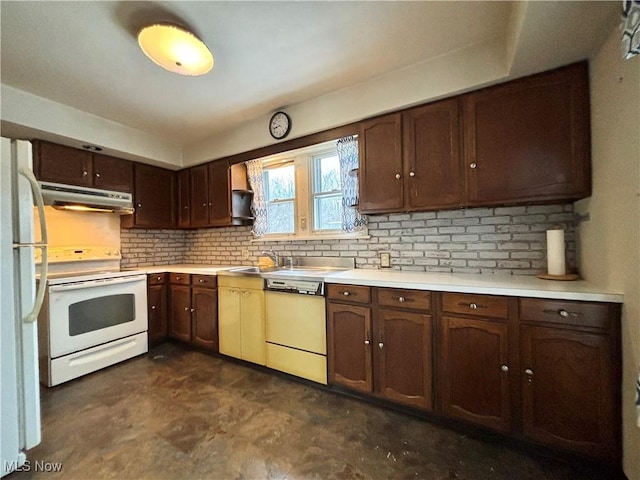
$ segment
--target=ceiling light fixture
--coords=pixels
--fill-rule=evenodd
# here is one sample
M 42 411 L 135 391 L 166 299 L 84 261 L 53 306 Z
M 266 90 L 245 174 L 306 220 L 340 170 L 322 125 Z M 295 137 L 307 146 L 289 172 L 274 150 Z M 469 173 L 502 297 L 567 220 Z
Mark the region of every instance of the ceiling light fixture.
M 156 64 L 172 72 L 188 76 L 196 76 L 205 74 L 213 68 L 214 60 L 212 53 L 202 41 L 192 33 L 184 28 L 173 24 L 162 23 L 148 26 L 141 29 L 138 35 L 138 43 L 143 52 Z

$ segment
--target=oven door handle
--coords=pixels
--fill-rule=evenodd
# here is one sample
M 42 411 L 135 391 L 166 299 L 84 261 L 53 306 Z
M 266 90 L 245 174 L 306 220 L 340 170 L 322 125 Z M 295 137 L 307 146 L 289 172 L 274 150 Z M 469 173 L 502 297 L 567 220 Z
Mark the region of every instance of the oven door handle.
M 66 291 L 114 285 L 120 285 L 128 283 L 132 283 L 142 281 L 146 281 L 146 275 L 135 275 L 137 276 L 122 277 L 103 279 L 84 281 L 75 282 L 67 284 L 53 285 L 48 288 L 50 292 Z

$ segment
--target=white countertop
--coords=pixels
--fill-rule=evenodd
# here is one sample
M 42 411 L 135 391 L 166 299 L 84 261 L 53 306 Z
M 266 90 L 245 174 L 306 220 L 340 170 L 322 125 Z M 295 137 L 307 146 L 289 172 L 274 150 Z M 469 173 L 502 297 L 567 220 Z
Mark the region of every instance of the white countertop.
M 440 291 L 511 296 L 619 303 L 623 303 L 623 295 L 615 292 L 604 292 L 583 280 L 571 281 L 561 281 L 543 280 L 533 276 L 526 276 L 491 274 L 457 274 L 364 269 L 356 269 L 333 274 L 324 277 L 326 283 L 341 283 L 357 285 Z
M 322 277 L 326 283 L 340 283 L 356 285 L 452 292 L 571 300 L 622 303 L 624 298 L 621 293 L 602 290 L 583 280 L 571 281 L 561 281 L 543 280 L 533 276 L 490 274 L 460 274 L 416 272 L 376 269 L 354 269 L 328 274 Z M 237 265 L 226 266 L 199 264 L 173 264 L 142 267 L 135 268 L 135 270 L 147 273 L 157 273 L 166 272 L 216 275 L 220 271 L 241 267 Z
M 223 266 L 204 264 L 172 264 L 170 265 L 144 266 L 135 268 L 136 271 L 143 271 L 148 274 L 165 272 L 174 273 L 199 274 L 205 274 L 216 275 L 218 271 L 241 267 L 237 265 L 230 266 L 232 265 Z

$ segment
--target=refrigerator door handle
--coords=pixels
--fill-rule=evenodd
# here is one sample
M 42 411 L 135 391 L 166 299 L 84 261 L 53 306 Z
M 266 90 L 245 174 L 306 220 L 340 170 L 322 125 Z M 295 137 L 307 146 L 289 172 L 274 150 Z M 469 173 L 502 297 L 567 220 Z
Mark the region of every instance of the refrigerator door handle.
M 42 250 L 42 256 L 40 274 L 41 279 L 38 285 L 38 289 L 35 302 L 31 311 L 22 319 L 26 323 L 32 323 L 36 320 L 43 303 L 47 284 L 46 280 L 48 271 L 48 259 L 47 242 L 48 242 L 46 221 L 44 209 L 44 203 L 41 191 L 37 181 L 32 171 L 26 168 L 20 168 L 18 173 L 26 178 L 30 184 L 34 200 L 38 209 L 41 233 L 41 242 L 31 245 Z

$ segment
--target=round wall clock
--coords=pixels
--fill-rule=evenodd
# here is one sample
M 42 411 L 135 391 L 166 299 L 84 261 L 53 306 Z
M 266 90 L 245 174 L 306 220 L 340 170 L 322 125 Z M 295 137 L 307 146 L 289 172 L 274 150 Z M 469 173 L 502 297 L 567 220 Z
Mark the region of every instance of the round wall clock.
M 285 112 L 279 111 L 274 113 L 270 120 L 269 125 L 269 131 L 271 135 L 274 139 L 282 139 L 286 137 L 289 133 L 291 128 L 291 121 L 289 116 Z

